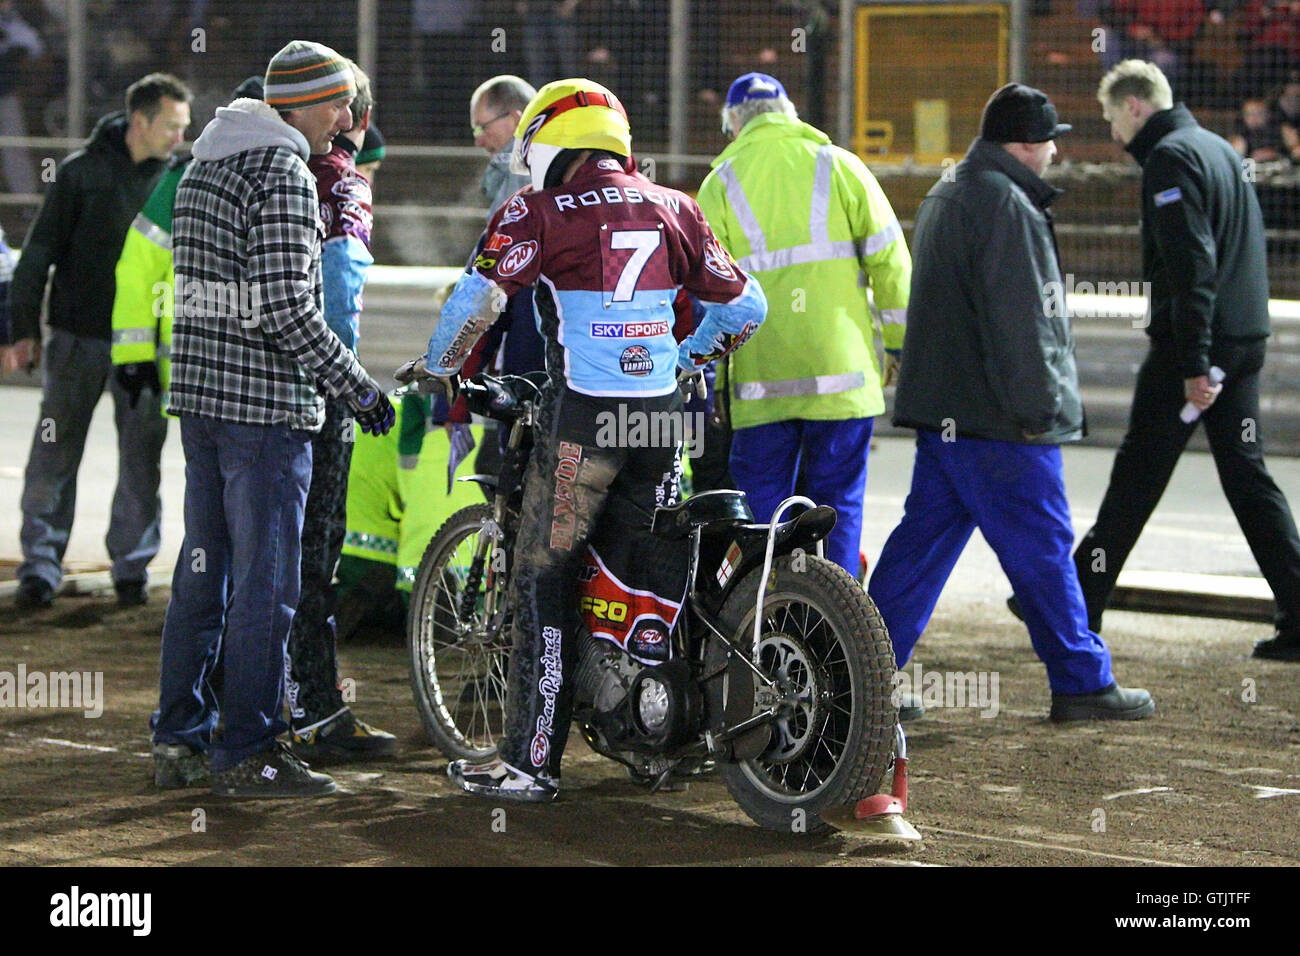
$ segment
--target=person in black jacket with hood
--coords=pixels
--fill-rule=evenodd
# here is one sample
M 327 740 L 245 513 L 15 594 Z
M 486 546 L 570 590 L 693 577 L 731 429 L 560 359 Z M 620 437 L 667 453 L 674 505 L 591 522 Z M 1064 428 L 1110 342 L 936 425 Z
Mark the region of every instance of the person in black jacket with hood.
M 1060 444 L 1081 438 L 1084 424 L 1068 317 L 1059 305 L 1062 277 L 1049 207 L 1060 192 L 1041 179 L 1056 152 L 1054 138 L 1070 130 L 1043 92 L 1012 82 L 993 94 L 985 107 L 979 135 L 963 160 L 928 192 L 918 211 L 912 245 L 913 274 L 894 423 L 918 430 L 915 466 L 902 520 L 887 540 L 867 587 L 889 631 L 900 669 L 907 662 L 970 535 L 977 526 L 997 555 L 1020 601 L 1033 647 L 1044 664 L 1052 692 L 1051 719 L 1059 722 L 1090 719 L 1142 719 L 1155 710 L 1149 692 L 1115 684 L 1108 647 L 1089 627 L 1071 555 L 1074 538 L 1064 486 Z
M 1288 503 L 1264 465 L 1260 422 L 1259 381 L 1270 331 L 1265 241 L 1259 202 L 1238 155 L 1227 141 L 1201 127 L 1183 104 L 1174 105 L 1170 84 L 1155 64 L 1129 59 L 1105 74 L 1098 95 L 1113 135 L 1142 166 L 1142 224 L 1143 278 L 1150 283 L 1150 349 L 1138 375 L 1128 430 L 1119 449 L 1095 525 L 1080 542 L 1074 557 L 1094 631 L 1121 569 L 1164 490 L 1197 421 L 1183 421 L 1178 411 L 1189 402 L 1200 412 L 1225 495 L 1276 600 L 1276 635 L 1255 645 L 1253 657 L 1300 661 L 1300 539 Z M 1222 370 L 1222 384 L 1216 384 L 1211 369 Z
M 113 394 L 120 455 L 119 477 L 106 542 L 112 562 L 112 576 L 122 604 L 141 604 L 146 600 L 146 568 L 160 546 L 158 495 L 142 495 L 139 489 L 157 488 L 157 478 L 146 482 L 148 468 L 156 469 L 167 426 L 155 391 L 151 400 L 135 400 L 110 374 L 110 327 L 115 288 L 114 273 L 127 230 L 161 176 L 167 159 L 182 141 L 190 120 L 190 91 L 180 80 L 165 74 L 149 74 L 126 90 L 126 111 L 102 117 L 86 145 L 60 163 L 25 243 L 9 289 L 10 330 L 0 349 L 0 363 L 6 372 L 25 367 L 29 372 L 41 361 L 40 317 L 50 266 L 54 267 L 48 314 L 49 332 L 44 352 L 42 401 L 24 482 L 18 607 L 48 607 L 62 579 L 62 561 L 73 521 L 77 475 L 93 411 L 108 381 Z

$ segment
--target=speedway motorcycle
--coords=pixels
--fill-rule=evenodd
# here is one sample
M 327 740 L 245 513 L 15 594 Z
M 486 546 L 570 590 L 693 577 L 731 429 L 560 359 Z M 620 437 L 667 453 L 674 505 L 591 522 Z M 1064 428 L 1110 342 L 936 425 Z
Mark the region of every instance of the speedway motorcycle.
M 625 766 L 633 779 L 656 790 L 713 765 L 735 801 L 759 825 L 781 831 L 825 832 L 830 826 L 822 817 L 853 817 L 851 807 L 889 799 L 872 796 L 904 745 L 891 692 L 895 670 L 893 649 L 878 610 L 856 580 L 822 556 L 822 541 L 835 525 L 835 511 L 800 497 L 786 499 L 769 523 L 755 523 L 743 492 L 708 491 L 654 512 L 651 532 L 658 543 L 685 553 L 685 595 L 675 608 L 622 584 L 591 550 L 574 599 L 581 619 L 574 672 L 574 722 L 592 750 Z M 512 624 L 507 599 L 523 483 L 544 373 L 525 376 L 476 376 L 460 384 L 471 411 L 502 423 L 510 432 L 499 475 L 461 478 L 482 484 L 490 502 L 466 507 L 448 518 L 428 544 L 414 581 L 407 626 L 411 683 L 423 726 L 433 744 L 450 759 L 490 760 L 503 730 Z M 419 388 L 423 364 L 418 359 L 399 370 L 398 380 Z

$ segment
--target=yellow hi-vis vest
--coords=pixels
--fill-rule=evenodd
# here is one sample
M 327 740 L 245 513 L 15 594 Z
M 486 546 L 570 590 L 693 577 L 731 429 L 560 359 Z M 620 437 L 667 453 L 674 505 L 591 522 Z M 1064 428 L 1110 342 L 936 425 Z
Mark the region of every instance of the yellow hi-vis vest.
M 730 356 L 725 373 L 733 429 L 792 419 L 835 420 L 874 416 L 884 412 L 870 291 L 880 318 L 879 334 L 886 349 L 902 349 L 911 276 L 911 259 L 892 207 L 872 174 L 856 156 L 832 144 L 826 134 L 788 115 L 770 113 L 757 115 L 712 163 L 713 168 L 701 186 L 697 200 L 716 235 L 745 271 L 756 275 L 768 298 L 768 317 L 749 342 Z
M 153 362 L 157 364 L 160 383 L 164 393 L 162 407 L 166 408 L 166 395 L 170 379 L 170 350 L 173 316 L 174 280 L 171 227 L 175 193 L 186 163 L 178 163 L 166 171 L 128 231 L 115 271 L 116 288 L 111 323 L 111 359 L 114 365 Z

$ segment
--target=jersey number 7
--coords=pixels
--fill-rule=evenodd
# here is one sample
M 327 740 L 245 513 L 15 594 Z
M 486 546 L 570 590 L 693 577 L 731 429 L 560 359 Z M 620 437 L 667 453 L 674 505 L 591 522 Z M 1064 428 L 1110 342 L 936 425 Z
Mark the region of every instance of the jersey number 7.
M 602 231 L 602 237 L 608 237 L 602 244 L 602 260 L 603 289 L 608 307 L 618 303 L 631 303 L 643 276 L 655 283 L 652 288 L 670 288 L 666 267 L 656 268 L 665 257 L 659 256 L 652 264 L 652 257 L 663 245 L 662 226 L 656 225 L 652 228 L 644 228 Z M 652 275 L 644 276 L 648 266 Z

